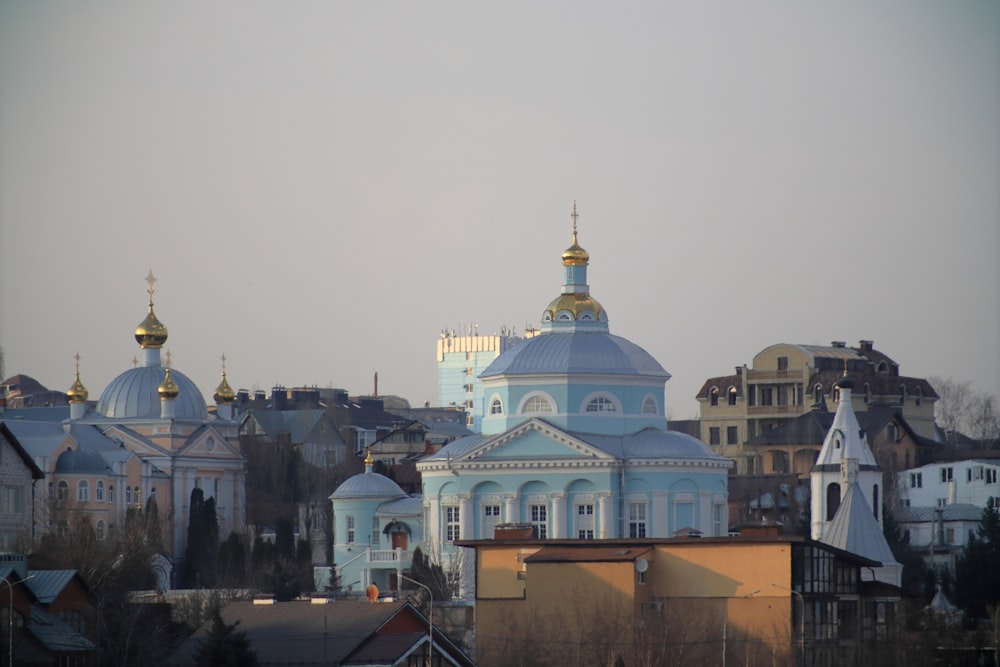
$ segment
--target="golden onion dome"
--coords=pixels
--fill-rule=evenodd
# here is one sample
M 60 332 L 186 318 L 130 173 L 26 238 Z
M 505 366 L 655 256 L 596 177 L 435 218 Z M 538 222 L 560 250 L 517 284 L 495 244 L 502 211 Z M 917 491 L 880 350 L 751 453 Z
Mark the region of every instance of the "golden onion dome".
M 229 384 L 227 380 L 225 372 L 223 372 L 221 381 L 216 389 L 213 397 L 217 404 L 229 404 L 235 402 L 236 394 Z
M 170 368 L 168 366 L 164 379 L 157 389 L 157 392 L 161 400 L 172 400 L 177 398 L 179 394 L 179 389 L 177 385 L 174 381 L 171 376 Z
M 573 236 L 573 241 L 571 246 L 562 253 L 562 260 L 564 265 L 587 265 L 589 262 L 589 253 L 578 244 L 576 231 L 574 229 Z
M 77 372 L 75 381 L 66 393 L 67 398 L 70 403 L 84 403 L 88 400 L 89 393 L 80 380 L 79 372 Z
M 136 340 L 142 349 L 151 348 L 160 348 L 166 342 L 168 335 L 168 329 L 158 319 L 154 313 L 152 304 L 150 304 L 148 313 L 145 319 L 136 328 L 134 334 Z
M 595 320 L 600 320 L 605 313 L 603 306 L 588 293 L 574 293 L 572 294 L 563 294 L 552 301 L 546 309 L 547 320 L 556 321 L 558 312 L 568 311 L 572 314 L 574 320 L 579 320 L 581 315 L 586 312 L 591 312 Z

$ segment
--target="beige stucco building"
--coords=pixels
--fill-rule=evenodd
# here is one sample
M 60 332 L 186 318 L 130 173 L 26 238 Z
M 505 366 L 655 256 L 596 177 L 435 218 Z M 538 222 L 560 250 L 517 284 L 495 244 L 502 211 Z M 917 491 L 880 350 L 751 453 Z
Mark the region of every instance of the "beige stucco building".
M 917 435 L 927 439 L 935 438 L 934 405 L 939 398 L 927 379 L 900 376 L 898 363 L 874 348 L 873 341 L 861 340 L 856 348 L 836 340 L 828 346 L 788 344 L 782 343 L 767 347 L 755 356 L 751 367 L 735 367 L 735 374 L 707 379 L 697 395 L 700 408 L 701 438 L 717 453 L 736 460 L 739 474 L 758 474 L 764 472 L 758 452 L 746 446 L 749 441 L 811 410 L 818 403 L 831 413 L 836 411 L 839 396 L 836 383 L 846 372 L 856 384 L 852 400 L 854 409 L 858 413 L 873 408 L 896 407 Z

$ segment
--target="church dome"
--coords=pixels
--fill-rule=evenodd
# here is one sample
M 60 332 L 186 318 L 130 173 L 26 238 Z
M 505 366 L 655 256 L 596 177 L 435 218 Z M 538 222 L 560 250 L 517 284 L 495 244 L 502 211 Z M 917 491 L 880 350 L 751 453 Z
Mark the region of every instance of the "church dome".
M 570 247 L 565 250 L 562 255 L 563 265 L 585 265 L 589 263 L 589 253 L 578 244 L 575 230 L 573 236 L 573 241 Z
M 607 316 L 602 305 L 588 293 L 572 293 L 562 295 L 553 300 L 548 306 L 543 316 L 543 321 L 550 321 L 557 320 L 561 317 L 560 313 L 567 313 L 575 320 L 588 319 L 595 320 L 606 320 Z
M 161 399 L 176 399 L 179 393 L 179 388 L 173 380 L 171 376 L 171 369 L 167 367 L 164 379 L 158 387 L 157 392 Z
M 588 374 L 669 378 L 669 373 L 644 349 L 622 337 L 602 332 L 577 332 L 572 334 L 544 334 L 525 340 L 504 352 L 487 367 L 479 377 L 546 374 Z
M 228 383 L 225 372 L 223 372 L 221 381 L 215 391 L 213 397 L 217 404 L 229 404 L 235 402 L 236 394 Z
M 75 381 L 66 393 L 67 400 L 71 403 L 85 403 L 89 397 L 89 393 L 82 383 L 78 371 L 75 380 Z
M 346 499 L 379 498 L 391 499 L 404 497 L 408 495 L 391 479 L 378 473 L 370 472 L 363 472 L 355 475 L 345 481 L 330 495 L 330 499 Z
M 106 417 L 115 419 L 144 418 L 159 419 L 161 414 L 159 388 L 166 378 L 166 368 L 159 366 L 140 366 L 126 371 L 117 376 L 104 390 L 98 402 L 97 412 Z M 175 369 L 171 369 L 170 377 L 177 390 L 175 415 L 177 419 L 207 419 L 208 417 L 203 396 L 193 382 L 183 374 Z

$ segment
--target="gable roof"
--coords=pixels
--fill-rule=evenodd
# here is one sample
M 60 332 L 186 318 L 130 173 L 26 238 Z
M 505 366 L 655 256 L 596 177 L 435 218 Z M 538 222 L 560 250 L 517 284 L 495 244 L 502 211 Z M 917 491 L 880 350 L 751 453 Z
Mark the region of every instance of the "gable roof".
M 7 441 L 24 464 L 31 472 L 33 479 L 40 479 L 44 477 L 43 473 L 35 463 L 31 456 L 22 445 L 12 431 L 7 427 L 6 422 L 0 420 L 0 435 Z
M 54 615 L 36 604 L 32 606 L 30 623 L 25 626 L 25 630 L 33 636 L 50 652 L 58 654 L 71 653 L 84 653 L 93 651 L 97 648 L 92 642 Z
M 261 665 L 343 665 L 348 664 L 393 665 L 426 638 L 427 621 L 411 604 L 402 601 L 374 603 L 365 601 L 338 600 L 315 605 L 308 601 L 294 601 L 259 605 L 248 601 L 228 604 L 221 612 L 224 622 L 230 624 L 240 621 L 237 630 L 245 633 Z M 210 621 L 183 643 L 166 662 L 171 665 L 191 665 L 198 645 L 207 637 Z M 437 632 L 435 627 L 435 652 L 446 648 L 455 664 L 472 666 L 472 662 Z M 380 661 L 372 660 L 376 654 L 381 654 Z M 364 656 L 366 661 L 355 660 L 359 656 Z M 404 622 L 394 623 L 398 618 Z

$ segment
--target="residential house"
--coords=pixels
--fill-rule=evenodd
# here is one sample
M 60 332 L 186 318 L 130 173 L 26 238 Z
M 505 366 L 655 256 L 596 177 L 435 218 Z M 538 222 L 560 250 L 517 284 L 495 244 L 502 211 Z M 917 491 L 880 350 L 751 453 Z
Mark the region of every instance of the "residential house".
M 0 421 L 0 551 L 10 551 L 29 547 L 34 537 L 34 511 L 36 482 L 44 477 L 43 473 L 4 421 Z
M 707 379 L 698 393 L 702 438 L 717 453 L 737 460 L 739 474 L 759 473 L 757 452 L 745 446 L 752 439 L 810 410 L 813 404 L 823 404 L 828 411 L 834 411 L 839 400 L 836 382 L 845 371 L 856 381 L 858 390 L 853 399 L 856 413 L 878 407 L 896 407 L 915 432 L 924 438 L 934 439 L 937 435 L 934 420 L 934 404 L 939 397 L 927 380 L 899 375 L 899 364 L 877 349 L 871 340 L 861 340 L 856 348 L 835 340 L 830 346 L 778 344 L 767 347 L 755 356 L 751 367 L 737 367 L 734 374 Z
M 310 601 L 275 602 L 271 599 L 232 603 L 221 609 L 222 621 L 227 624 L 239 623 L 238 630 L 245 633 L 261 667 L 277 667 L 289 665 L 309 665 L 387 667 L 416 667 L 427 664 L 443 667 L 473 667 L 473 661 L 407 601 L 382 601 L 335 600 L 317 596 Z M 179 647 L 165 664 L 177 667 L 195 665 L 194 655 L 199 645 L 206 640 L 210 626 L 208 622 Z

